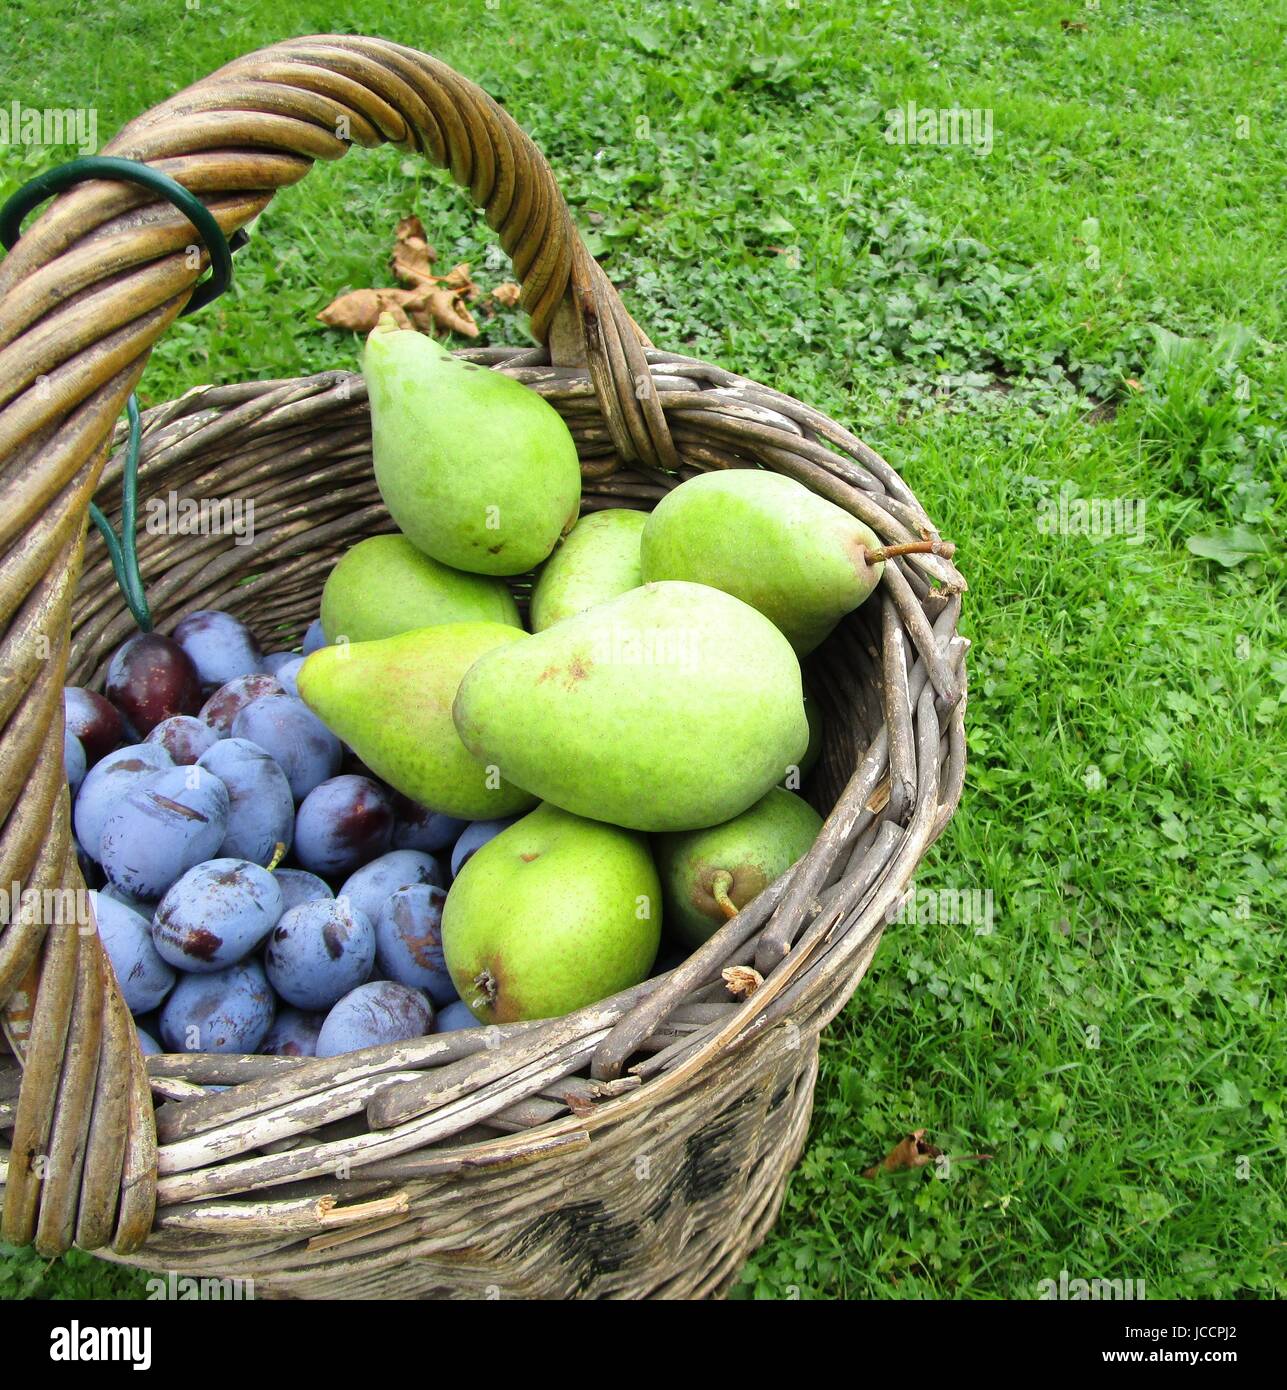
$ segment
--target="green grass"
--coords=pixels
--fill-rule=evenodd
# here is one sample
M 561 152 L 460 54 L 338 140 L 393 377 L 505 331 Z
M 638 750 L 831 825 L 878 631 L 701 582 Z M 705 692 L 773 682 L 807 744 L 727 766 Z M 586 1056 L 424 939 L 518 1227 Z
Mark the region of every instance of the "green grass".
M 974 642 L 968 727 L 972 759 L 962 810 L 925 865 L 922 886 L 992 892 L 996 927 L 902 922 L 890 928 L 870 974 L 825 1039 L 813 1134 L 778 1228 L 743 1276 L 745 1296 L 1032 1298 L 1045 1277 L 1143 1278 L 1150 1297 L 1249 1297 L 1287 1293 L 1287 1140 L 1283 1117 L 1284 747 L 1287 743 L 1287 631 L 1283 610 L 1283 272 L 1281 10 L 1206 0 L 1186 6 L 973 1 L 952 12 L 837 0 L 712 5 L 573 0 L 295 5 L 284 29 L 280 6 L 163 0 L 42 6 L 20 0 L 7 13 L 0 93 L 29 105 L 96 106 L 103 140 L 125 119 L 244 50 L 293 31 L 375 32 L 432 51 L 502 98 L 550 157 L 581 227 L 653 340 L 735 368 L 810 400 L 859 431 L 895 463 L 959 547 L 972 586 L 963 626 Z M 443 178 L 389 150 L 356 153 L 277 198 L 239 258 L 235 291 L 170 332 L 147 370 L 145 401 L 166 400 L 193 384 L 353 365 L 356 342 L 315 324 L 314 313 L 342 288 L 388 282 L 385 261 L 394 220 L 417 210 L 445 261 L 471 260 L 487 285 L 505 277 L 481 219 Z M 993 149 L 888 144 L 884 111 L 909 103 L 993 111 Z M 0 1252 L 0 1295 L 119 1295 L 138 1285 L 83 1258 L 52 1264 Z M 1082 499 L 1143 500 L 1144 540 L 1043 531 L 1040 504 L 1067 482 Z M 993 1157 L 874 1181 L 860 1173 L 916 1126 L 949 1154 Z M 4 150 L 0 194 L 65 155 Z M 487 328 L 493 340 L 522 340 L 523 321 L 505 312 Z

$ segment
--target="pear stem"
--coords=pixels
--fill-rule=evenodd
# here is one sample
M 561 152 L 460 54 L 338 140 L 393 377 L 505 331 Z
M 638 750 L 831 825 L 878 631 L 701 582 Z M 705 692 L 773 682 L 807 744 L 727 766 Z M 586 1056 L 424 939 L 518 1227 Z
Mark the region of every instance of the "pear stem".
M 733 876 L 728 871 L 720 870 L 713 875 L 710 887 L 710 892 L 727 919 L 731 919 L 738 914 L 739 909 L 729 896 L 729 891 L 733 884 Z
M 485 968 L 474 977 L 473 983 L 481 993 L 469 1002 L 471 1007 L 490 1007 L 494 1005 L 498 994 L 498 990 L 496 980 L 489 970 Z
M 875 548 L 864 547 L 868 563 L 873 565 L 895 557 L 913 554 L 932 554 L 951 559 L 955 552 L 955 543 L 927 539 L 919 541 Z

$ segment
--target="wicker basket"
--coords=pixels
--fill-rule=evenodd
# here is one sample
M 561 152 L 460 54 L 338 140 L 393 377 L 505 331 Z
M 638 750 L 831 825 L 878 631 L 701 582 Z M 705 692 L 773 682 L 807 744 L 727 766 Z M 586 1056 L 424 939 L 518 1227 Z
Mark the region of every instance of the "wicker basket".
M 829 818 L 809 855 L 670 973 L 564 1019 L 441 1035 L 330 1059 L 143 1057 L 95 932 L 14 920 L 0 934 L 0 999 L 11 1056 L 0 1058 L 0 1138 L 8 1137 L 2 1235 L 53 1254 L 73 1244 L 152 1269 L 253 1278 L 258 1293 L 299 1297 L 671 1297 L 722 1294 L 772 1224 L 807 1132 L 821 1030 L 851 995 L 922 856 L 956 809 L 964 773 L 964 640 L 955 634 L 964 582 L 946 557 L 923 553 L 887 562 L 880 590 L 811 657 L 806 673 L 826 722 L 824 751 L 808 793 Z M 920 505 L 887 462 L 843 428 L 789 397 L 700 362 L 652 349 L 579 239 L 546 162 L 501 107 L 434 59 L 382 40 L 325 35 L 279 44 L 231 64 L 130 124 L 104 152 L 154 164 L 200 196 L 229 234 L 321 159 L 385 141 L 425 154 L 471 191 L 513 262 L 540 349 L 488 349 L 461 354 L 526 382 L 564 415 L 583 459 L 585 507 L 648 506 L 699 469 L 763 466 L 796 478 L 865 521 L 890 545 L 938 535 Z M 189 221 L 150 191 L 100 180 L 60 195 L 0 266 L 0 621 L 0 885 L 80 889 L 61 754 L 63 683 L 94 684 L 111 650 L 131 631 L 101 539 L 85 527 L 91 496 L 120 522 L 119 417 L 157 339 L 187 303 L 197 279 Z M 255 499 L 254 545 L 223 537 L 140 535 L 140 564 L 160 631 L 195 607 L 229 608 L 265 634 L 310 620 L 330 565 L 356 539 L 391 527 L 371 476 L 369 416 L 361 377 L 332 374 L 198 389 L 144 416 L 141 495 Z

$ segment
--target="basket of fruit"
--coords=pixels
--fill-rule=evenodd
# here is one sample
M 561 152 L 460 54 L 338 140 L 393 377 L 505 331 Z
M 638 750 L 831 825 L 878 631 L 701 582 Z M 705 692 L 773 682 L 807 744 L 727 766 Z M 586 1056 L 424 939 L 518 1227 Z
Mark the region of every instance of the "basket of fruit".
M 3 1237 L 53 1253 L 74 1245 L 150 1269 L 253 1279 L 258 1293 L 289 1297 L 668 1297 L 722 1294 L 773 1222 L 808 1128 L 820 1033 L 857 986 L 922 857 L 957 808 L 964 772 L 965 641 L 956 632 L 964 584 L 928 514 L 891 466 L 841 425 L 780 392 L 650 344 L 580 239 L 544 158 L 497 103 L 434 59 L 384 40 L 325 35 L 283 43 L 236 61 L 130 124 L 105 151 L 195 193 L 189 208 L 124 174 L 70 186 L 29 226 L 0 266 L 3 655 L 0 659 L 0 879 L 9 894 L 0 942 Z M 231 236 L 316 161 L 384 142 L 422 153 L 470 190 L 512 260 L 537 347 L 447 351 L 431 337 L 384 318 L 367 341 L 361 371 L 203 387 L 119 425 L 154 342 L 191 302 L 206 260 L 191 254 L 194 221 Z M 133 539 L 137 489 L 171 508 L 172 524 L 138 534 L 133 616 L 120 599 L 118 549 L 86 524 L 92 505 Z M 209 498 L 254 505 L 253 537 L 199 522 Z

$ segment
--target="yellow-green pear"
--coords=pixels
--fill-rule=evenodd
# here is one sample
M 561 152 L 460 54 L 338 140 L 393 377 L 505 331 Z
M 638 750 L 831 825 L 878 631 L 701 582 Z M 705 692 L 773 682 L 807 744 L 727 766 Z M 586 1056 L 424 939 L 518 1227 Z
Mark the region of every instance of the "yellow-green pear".
M 809 741 L 799 664 L 789 642 L 765 617 L 736 598 L 704 585 L 672 582 L 641 586 L 519 642 L 485 653 L 463 678 L 453 709 L 457 729 L 469 750 L 539 797 L 576 814 L 637 830 L 683 830 L 718 824 L 744 811 L 799 762 Z
M 375 775 L 412 800 L 436 812 L 469 820 L 502 818 L 528 809 L 537 799 L 501 777 L 499 768 L 474 758 L 459 739 L 452 721 L 452 703 L 463 674 L 481 655 L 499 647 L 531 640 L 521 629 L 497 623 L 455 623 L 421 629 L 370 642 L 346 643 L 323 647 L 306 658 L 296 677 L 300 697 Z
M 374 471 L 381 495 L 398 528 L 424 553 L 452 568 L 480 574 L 515 576 L 543 562 L 577 518 L 580 494 L 580 468 L 574 442 L 560 415 L 535 392 L 503 374 L 456 358 L 429 336 L 396 327 L 387 315 L 367 339 L 363 362 L 371 412 Z
M 861 605 L 881 579 L 884 564 L 870 559 L 867 551 L 880 549 L 880 539 L 861 521 L 791 478 L 764 470 L 748 468 L 711 471 L 690 478 L 667 494 L 650 515 L 640 544 L 643 581 L 686 580 L 710 585 L 740 598 L 774 621 L 801 656 L 816 648 L 845 614 Z
M 801 798 L 782 788 L 774 788 L 745 812 L 722 825 L 691 832 L 657 836 L 654 843 L 657 865 L 662 882 L 668 933 L 689 949 L 695 949 L 808 851 L 823 825 L 821 816 Z
M 388 534 L 369 537 L 349 549 L 332 570 L 322 592 L 320 617 L 327 642 L 334 643 L 342 636 L 353 642 L 376 640 L 419 628 L 457 622 L 486 621 L 521 627 L 521 617 L 511 592 L 501 579 L 455 570 L 422 553 L 405 536 Z
M 531 630 L 537 633 L 563 618 L 574 615 L 641 585 L 640 539 L 648 514 L 626 509 L 607 509 L 584 515 L 542 568 L 532 594 L 530 609 Z
M 582 818 L 543 804 L 482 846 L 466 863 L 448 893 L 442 914 L 441 939 L 447 968 L 462 1000 L 480 1021 L 490 1024 L 555 1017 L 596 1002 L 647 978 L 657 953 L 661 926 L 661 888 L 645 836 Z

